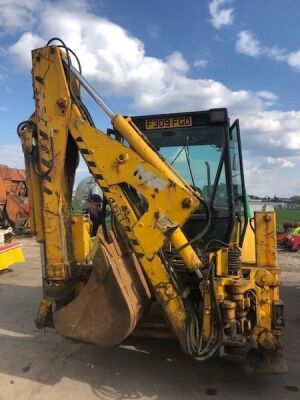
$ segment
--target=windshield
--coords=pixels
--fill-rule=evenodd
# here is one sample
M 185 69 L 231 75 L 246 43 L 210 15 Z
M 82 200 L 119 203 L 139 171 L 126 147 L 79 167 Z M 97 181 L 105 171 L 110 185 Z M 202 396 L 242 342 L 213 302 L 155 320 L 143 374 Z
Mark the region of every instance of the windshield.
M 174 146 L 167 148 L 161 148 L 161 153 L 165 156 L 167 160 L 186 181 L 197 190 L 203 194 L 208 200 L 212 191 L 212 184 L 211 179 L 213 179 L 216 173 L 220 160 L 222 149 L 214 145 L 198 145 L 194 146 L 187 145 L 183 146 Z M 190 164 L 190 168 L 188 167 L 188 163 Z
M 228 215 L 228 202 L 226 181 L 224 163 L 224 157 L 225 135 L 223 126 L 206 126 L 204 127 L 199 127 L 168 131 L 163 131 L 151 132 L 148 136 L 152 143 L 158 148 L 160 152 L 181 176 L 193 187 L 202 194 L 207 201 L 224 216 Z

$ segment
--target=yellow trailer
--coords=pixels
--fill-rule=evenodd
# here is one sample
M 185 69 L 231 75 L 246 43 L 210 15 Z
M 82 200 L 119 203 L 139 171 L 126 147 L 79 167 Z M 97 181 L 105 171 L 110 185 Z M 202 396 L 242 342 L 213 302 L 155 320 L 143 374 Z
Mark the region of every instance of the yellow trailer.
M 14 242 L 10 243 L 0 244 L 0 271 L 2 271 L 6 269 L 10 266 L 16 263 L 20 262 L 24 262 L 25 260 L 21 245 L 19 242 Z

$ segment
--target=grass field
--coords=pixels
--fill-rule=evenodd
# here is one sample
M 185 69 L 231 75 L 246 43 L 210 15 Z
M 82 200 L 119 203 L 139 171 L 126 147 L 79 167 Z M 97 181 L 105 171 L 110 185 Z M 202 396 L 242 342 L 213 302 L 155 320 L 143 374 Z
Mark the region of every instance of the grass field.
M 276 214 L 276 222 L 277 226 L 282 226 L 285 220 L 286 221 L 292 221 L 297 220 L 295 221 L 300 221 L 300 208 L 298 209 L 277 209 L 275 210 Z

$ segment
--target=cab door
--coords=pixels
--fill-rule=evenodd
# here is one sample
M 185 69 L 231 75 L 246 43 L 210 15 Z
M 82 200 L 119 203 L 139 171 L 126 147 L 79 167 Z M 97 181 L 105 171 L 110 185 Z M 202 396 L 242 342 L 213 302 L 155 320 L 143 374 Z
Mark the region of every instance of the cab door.
M 232 188 L 233 198 L 235 213 L 235 218 L 239 223 L 240 228 L 239 231 L 239 245 L 242 247 L 243 242 L 249 218 L 251 218 L 251 215 L 248 203 L 247 195 L 245 187 L 243 164 L 241 144 L 240 133 L 239 121 L 238 119 L 233 122 L 230 128 L 229 134 L 230 144 L 230 159 L 232 178 Z

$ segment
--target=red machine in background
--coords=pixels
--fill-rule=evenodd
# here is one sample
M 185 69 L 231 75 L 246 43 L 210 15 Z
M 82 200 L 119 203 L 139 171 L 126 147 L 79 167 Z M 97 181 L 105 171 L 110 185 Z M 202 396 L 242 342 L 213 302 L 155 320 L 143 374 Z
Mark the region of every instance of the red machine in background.
M 300 221 L 285 221 L 283 225 L 284 232 L 282 233 L 278 233 L 277 236 L 277 240 L 279 247 L 284 248 L 282 249 L 289 250 L 294 252 L 300 250 Z
M 5 165 L 0 164 L 0 225 L 4 228 L 12 226 L 17 233 L 25 231 L 28 224 L 29 211 L 29 207 L 27 191 L 25 170 L 12 168 Z
M 295 252 L 299 250 L 300 250 L 300 234 L 294 233 L 284 233 L 279 235 L 278 236 L 278 243 L 279 247 L 285 250 L 289 250 Z

